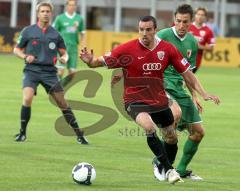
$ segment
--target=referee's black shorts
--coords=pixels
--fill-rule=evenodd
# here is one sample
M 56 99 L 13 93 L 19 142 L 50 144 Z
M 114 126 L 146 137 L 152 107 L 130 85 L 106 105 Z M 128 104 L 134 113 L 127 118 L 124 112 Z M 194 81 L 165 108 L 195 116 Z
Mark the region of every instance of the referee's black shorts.
M 41 84 L 45 89 L 48 94 L 50 94 L 53 92 L 59 92 L 63 91 L 63 89 L 61 85 L 55 72 L 36 72 L 28 70 L 25 70 L 23 74 L 23 88 L 28 87 L 30 87 L 34 89 L 35 93 L 36 93 L 38 85 Z

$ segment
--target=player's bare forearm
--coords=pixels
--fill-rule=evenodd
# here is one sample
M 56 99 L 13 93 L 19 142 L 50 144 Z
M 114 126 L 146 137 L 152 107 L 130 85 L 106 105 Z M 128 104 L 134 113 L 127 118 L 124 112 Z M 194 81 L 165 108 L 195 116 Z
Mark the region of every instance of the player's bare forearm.
M 192 97 L 196 97 L 197 95 L 195 90 L 187 83 L 186 84 L 186 85 L 188 89 L 192 96 Z
M 203 88 L 198 80 L 195 76 L 191 71 L 188 71 L 186 72 L 182 75 L 186 83 L 187 87 L 189 87 L 190 90 L 198 92 L 203 98 L 206 97 L 207 93 Z
M 190 84 L 186 84 L 186 85 L 190 92 L 192 96 L 193 103 L 195 104 L 198 109 L 198 110 L 201 114 L 203 112 L 203 108 L 199 99 L 198 100 L 198 96 L 195 90 L 190 86 L 188 85 Z
M 213 46 L 208 44 L 204 45 L 202 45 L 198 44 L 198 48 L 202 50 L 206 50 L 209 51 L 213 49 Z
M 15 47 L 13 51 L 14 54 L 18 57 L 22 59 L 25 59 L 26 58 L 26 54 L 24 53 L 24 49 L 22 49 Z
M 13 51 L 14 54 L 18 57 L 25 60 L 27 64 L 28 63 L 30 64 L 36 59 L 35 56 L 29 54 L 25 54 L 25 49 L 23 49 L 15 47 Z
M 183 74 L 182 75 L 187 85 L 188 86 L 189 86 L 199 94 L 200 94 L 203 99 L 207 101 L 208 100 L 213 100 L 214 102 L 214 103 L 218 104 L 220 103 L 220 99 L 216 96 L 212 95 L 209 95 L 204 89 L 199 81 L 196 77 L 191 71 L 188 71 Z
M 69 58 L 68 54 L 67 53 L 66 49 L 61 49 L 63 48 L 59 49 L 58 50 L 58 51 L 60 55 L 59 61 L 63 64 L 66 64 Z

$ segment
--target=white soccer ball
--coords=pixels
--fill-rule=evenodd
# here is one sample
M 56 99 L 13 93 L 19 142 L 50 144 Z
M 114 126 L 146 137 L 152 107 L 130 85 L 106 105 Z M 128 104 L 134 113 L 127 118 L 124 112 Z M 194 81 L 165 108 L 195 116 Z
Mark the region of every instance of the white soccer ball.
M 75 165 L 72 171 L 72 177 L 75 182 L 79 184 L 82 184 L 89 185 L 95 180 L 96 176 L 96 172 L 94 168 L 91 164 L 84 162 L 80 163 L 77 163 L 79 164 Z

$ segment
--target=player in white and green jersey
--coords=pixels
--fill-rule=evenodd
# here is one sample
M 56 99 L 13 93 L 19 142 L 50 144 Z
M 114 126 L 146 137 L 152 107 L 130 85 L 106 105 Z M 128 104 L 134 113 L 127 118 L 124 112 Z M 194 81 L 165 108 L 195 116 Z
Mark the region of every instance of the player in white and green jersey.
M 170 65 L 165 71 L 164 74 L 165 88 L 168 93 L 179 105 L 182 111 L 182 115 L 179 123 L 178 124 L 178 129 L 180 130 L 187 129 L 189 133 L 188 139 L 185 144 L 183 151 L 183 155 L 177 167 L 177 170 L 182 178 L 201 179 L 201 177 L 192 174 L 193 171 L 187 170 L 187 166 L 190 162 L 197 151 L 198 150 L 198 146 L 202 139 L 204 135 L 204 130 L 201 123 L 202 121 L 199 115 L 199 110 L 202 110 L 201 105 L 194 92 L 191 93 L 193 97 L 189 96 L 186 89 L 185 89 L 182 76 L 178 74 L 174 68 Z M 195 39 L 192 34 L 188 33 L 188 29 L 191 23 L 193 15 L 193 11 L 191 6 L 187 4 L 183 4 L 178 7 L 175 13 L 175 24 L 173 27 L 161 30 L 157 33 L 158 37 L 171 43 L 177 47 L 177 48 L 188 61 L 191 65 L 192 70 L 195 66 L 198 47 Z M 156 170 L 157 162 L 154 158 L 154 173 L 156 177 L 160 177 L 159 180 L 164 180 L 164 173 L 160 167 L 158 166 L 160 174 Z M 177 151 L 177 147 L 171 148 L 171 152 L 168 153 L 169 161 L 174 162 L 176 155 Z M 166 144 L 166 152 L 168 146 Z
M 58 15 L 53 23 L 54 28 L 58 31 L 59 31 L 64 40 L 67 50 L 69 57 L 67 64 L 67 68 L 69 72 L 69 74 L 72 74 L 76 72 L 78 53 L 78 46 L 80 38 L 83 46 L 85 46 L 85 30 L 84 21 L 82 16 L 76 13 L 77 5 L 77 4 L 76 0 L 68 0 L 66 3 L 66 12 L 60 15 Z M 57 68 L 58 66 L 58 74 L 61 79 L 64 75 L 64 71 L 65 65 L 58 63 Z M 81 37 L 78 37 L 80 33 Z

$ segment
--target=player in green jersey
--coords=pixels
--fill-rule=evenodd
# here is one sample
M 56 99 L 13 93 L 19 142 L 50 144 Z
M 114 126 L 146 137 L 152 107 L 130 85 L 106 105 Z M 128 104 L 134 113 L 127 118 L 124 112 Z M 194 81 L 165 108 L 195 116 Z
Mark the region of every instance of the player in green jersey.
M 66 44 L 67 52 L 69 56 L 69 59 L 67 63 L 67 67 L 69 74 L 70 75 L 75 73 L 76 72 L 78 53 L 78 49 L 79 39 L 81 40 L 80 44 L 84 47 L 85 47 L 85 30 L 84 21 L 82 16 L 76 13 L 77 5 L 77 1 L 75 0 L 67 0 L 66 5 L 66 12 L 60 15 L 58 15 L 53 23 L 53 27 L 58 31 L 59 31 L 64 40 L 65 44 Z M 58 63 L 57 68 L 58 66 L 58 74 L 61 79 L 63 78 L 65 65 Z M 80 35 L 82 37 L 79 37 L 79 33 Z
M 192 93 L 192 97 L 189 96 L 184 86 L 183 80 L 182 76 L 178 74 L 174 68 L 170 66 L 164 71 L 165 86 L 166 90 L 171 97 L 176 100 L 180 107 L 182 111 L 182 115 L 178 125 L 178 130 L 188 129 L 189 135 L 183 149 L 183 154 L 179 163 L 177 166 L 177 170 L 182 178 L 189 178 L 197 180 L 203 179 L 198 176 L 193 174 L 192 171 L 186 169 L 188 165 L 197 151 L 200 143 L 204 135 L 204 131 L 201 118 L 198 113 L 202 111 L 201 105 L 195 93 L 189 88 L 190 92 Z M 197 52 L 198 48 L 197 42 L 192 34 L 187 32 L 191 22 L 193 15 L 193 11 L 191 6 L 187 4 L 183 4 L 178 7 L 175 13 L 175 24 L 173 27 L 161 30 L 157 33 L 158 37 L 171 43 L 177 47 L 177 48 L 182 54 L 189 62 L 191 65 L 191 69 L 195 68 Z M 175 157 L 175 153 L 171 153 L 169 158 L 173 164 Z M 159 175 L 155 165 L 154 173 L 156 177 Z M 161 173 L 162 179 L 164 179 L 164 173 L 162 169 L 158 169 Z M 158 163 L 155 159 L 153 163 Z

